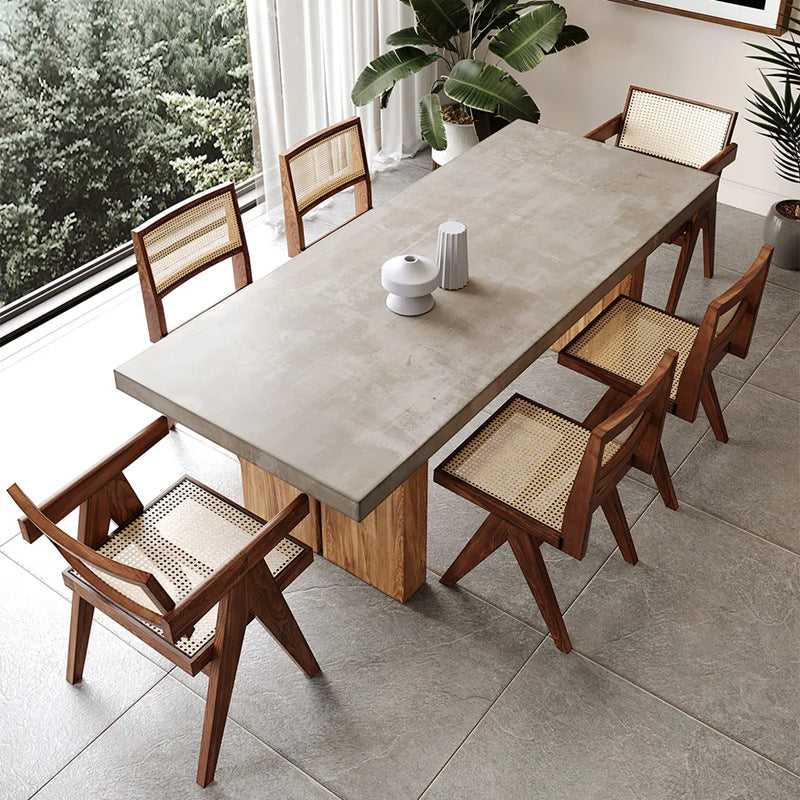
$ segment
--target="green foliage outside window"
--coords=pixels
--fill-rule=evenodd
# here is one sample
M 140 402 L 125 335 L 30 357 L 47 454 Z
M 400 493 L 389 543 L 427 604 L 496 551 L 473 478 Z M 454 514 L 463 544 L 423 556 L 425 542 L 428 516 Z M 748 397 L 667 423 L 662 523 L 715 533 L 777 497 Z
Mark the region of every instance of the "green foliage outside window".
M 180 199 L 223 180 L 242 180 L 253 173 L 252 149 L 243 0 L 42 0 L 0 4 L 0 204 L 0 306 L 17 298 L 128 240 L 132 227 Z

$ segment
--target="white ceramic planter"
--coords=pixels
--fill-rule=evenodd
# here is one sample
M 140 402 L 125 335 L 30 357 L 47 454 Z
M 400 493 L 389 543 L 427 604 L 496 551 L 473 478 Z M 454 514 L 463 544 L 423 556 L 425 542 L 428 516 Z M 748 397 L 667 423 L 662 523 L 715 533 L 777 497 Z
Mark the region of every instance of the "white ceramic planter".
M 447 140 L 446 150 L 432 150 L 432 158 L 435 163 L 441 166 L 447 163 L 479 142 L 478 137 L 473 124 L 456 124 L 444 121 Z
M 392 258 L 383 265 L 381 272 L 382 287 L 389 293 L 386 300 L 387 307 L 395 313 L 405 316 L 416 316 L 430 311 L 434 304 L 432 293 L 439 285 L 439 270 L 432 260 L 423 256 L 408 254 Z
M 764 231 L 764 241 L 774 246 L 772 265 L 783 269 L 795 271 L 800 270 L 800 220 L 786 217 L 777 212 L 777 202 L 771 208 L 765 220 Z

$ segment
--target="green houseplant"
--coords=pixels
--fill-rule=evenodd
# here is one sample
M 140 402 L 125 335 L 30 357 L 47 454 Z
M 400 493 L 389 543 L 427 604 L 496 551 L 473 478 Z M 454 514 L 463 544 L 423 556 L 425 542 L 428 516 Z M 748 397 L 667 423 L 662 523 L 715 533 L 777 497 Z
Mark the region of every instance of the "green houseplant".
M 765 92 L 750 87 L 753 95 L 748 101 L 751 113 L 749 121 L 756 126 L 761 134 L 771 139 L 773 143 L 777 175 L 800 186 L 800 17 L 793 16 L 789 18 L 788 38 L 770 37 L 770 46 L 748 44 L 758 52 L 749 57 L 768 65 L 762 76 L 765 86 Z M 774 245 L 773 264 L 786 269 L 800 270 L 800 198 L 782 200 L 773 205 L 765 219 L 764 240 Z
M 441 62 L 443 72 L 420 102 L 419 119 L 422 135 L 435 151 L 447 148 L 446 122 L 474 124 L 479 137 L 483 138 L 506 122 L 518 119 L 539 122 L 540 111 L 525 89 L 503 68 L 488 62 L 491 57 L 520 72 L 534 69 L 547 55 L 588 40 L 588 34 L 582 28 L 566 24 L 566 11 L 562 6 L 550 1 L 516 2 L 512 0 L 398 0 L 413 8 L 417 26 L 398 31 L 387 37 L 387 44 L 394 48 L 371 62 L 359 75 L 351 94 L 354 105 L 363 106 L 379 97 L 385 109 L 395 83 L 436 62 Z M 442 92 L 454 102 L 443 109 L 440 98 Z

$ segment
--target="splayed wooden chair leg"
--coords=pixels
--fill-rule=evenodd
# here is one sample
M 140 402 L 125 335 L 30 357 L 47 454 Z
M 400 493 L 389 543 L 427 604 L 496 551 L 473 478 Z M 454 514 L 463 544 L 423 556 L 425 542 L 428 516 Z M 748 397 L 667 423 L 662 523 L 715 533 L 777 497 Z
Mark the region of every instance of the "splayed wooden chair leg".
M 564 653 L 570 653 L 572 646 L 555 593 L 540 549 L 541 543 L 525 532 L 509 526 L 508 540 L 556 646 Z
M 615 487 L 601 502 L 601 508 L 611 529 L 624 560 L 631 564 L 637 564 L 638 558 L 630 530 L 618 491 Z
M 498 517 L 490 514 L 482 524 L 448 569 L 440 579 L 441 583 L 447 586 L 452 586 L 484 560 L 508 540 L 508 533 L 506 523 Z
M 81 681 L 87 652 L 93 617 L 94 607 L 76 593 L 73 594 L 67 670 L 66 679 L 69 683 L 74 684 Z
M 708 418 L 715 436 L 718 441 L 725 443 L 729 441 L 728 434 L 722 414 L 722 410 L 719 401 L 712 376 L 708 375 L 703 384 L 700 395 L 700 399 L 704 410 Z

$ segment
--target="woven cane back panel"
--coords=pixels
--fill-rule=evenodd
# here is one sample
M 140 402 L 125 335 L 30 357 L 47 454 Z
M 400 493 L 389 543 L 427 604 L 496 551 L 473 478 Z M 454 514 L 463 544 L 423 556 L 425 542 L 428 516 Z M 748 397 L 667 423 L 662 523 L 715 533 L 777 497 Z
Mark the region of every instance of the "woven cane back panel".
M 696 168 L 701 167 L 727 146 L 732 113 L 702 106 L 686 101 L 633 89 L 618 146 Z
M 601 313 L 565 350 L 568 354 L 608 371 L 640 386 L 647 381 L 659 363 L 666 349 L 673 349 L 679 352 L 670 397 L 674 400 L 686 361 L 698 331 L 698 326 L 623 296 Z
M 176 283 L 216 259 L 235 252 L 242 247 L 236 208 L 231 193 L 226 193 L 211 198 L 179 214 L 144 234 L 143 240 L 157 292 L 162 293 Z
M 441 469 L 556 531 L 560 531 L 569 495 L 590 437 L 590 431 L 525 398 L 516 397 L 493 417 L 487 426 L 466 442 L 443 463 Z M 605 449 L 602 462 L 607 463 L 619 449 L 618 443 L 610 442 Z
M 186 479 L 149 507 L 135 520 L 115 533 L 98 551 L 112 560 L 153 573 L 176 604 L 244 548 L 262 527 L 261 523 L 190 480 Z M 217 611 L 215 607 L 198 622 L 192 637 L 179 640 L 176 646 L 190 658 L 214 636 Z M 303 548 L 288 539 L 283 539 L 265 558 L 272 575 L 277 575 L 304 553 Z M 138 587 L 99 572 L 100 577 L 127 597 L 157 612 L 152 603 Z M 145 623 L 161 636 L 163 632 L 157 626 Z
M 363 158 L 358 127 L 354 126 L 336 133 L 309 147 L 290 159 L 288 165 L 296 197 L 298 213 L 302 212 L 325 195 L 367 175 Z

